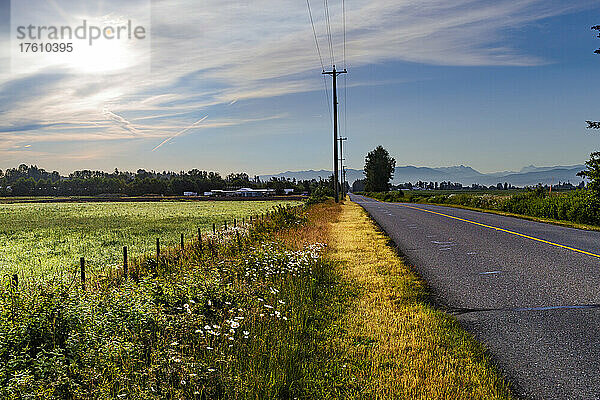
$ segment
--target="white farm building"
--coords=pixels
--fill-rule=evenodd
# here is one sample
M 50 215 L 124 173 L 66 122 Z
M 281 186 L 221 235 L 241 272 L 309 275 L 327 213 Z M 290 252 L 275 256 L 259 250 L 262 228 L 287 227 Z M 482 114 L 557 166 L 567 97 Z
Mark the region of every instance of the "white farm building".
M 242 188 L 237 190 L 213 190 L 208 192 L 204 192 L 204 196 L 225 197 L 262 197 L 271 196 L 275 195 L 275 189 L 258 189 L 246 188 Z

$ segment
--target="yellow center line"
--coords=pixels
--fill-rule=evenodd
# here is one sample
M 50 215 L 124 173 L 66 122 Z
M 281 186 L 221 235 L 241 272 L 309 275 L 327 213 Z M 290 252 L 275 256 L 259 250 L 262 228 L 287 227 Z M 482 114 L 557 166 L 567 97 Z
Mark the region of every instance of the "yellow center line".
M 557 247 L 566 249 L 598 258 L 600 258 L 600 255 L 564 245 L 548 241 L 538 238 L 520 233 L 489 225 L 484 224 L 477 222 L 461 218 L 450 215 L 429 210 L 417 207 L 410 206 L 402 204 L 395 203 L 403 207 L 418 210 L 425 212 L 442 216 L 460 221 L 503 232 L 518 236 L 532 240 L 551 245 Z

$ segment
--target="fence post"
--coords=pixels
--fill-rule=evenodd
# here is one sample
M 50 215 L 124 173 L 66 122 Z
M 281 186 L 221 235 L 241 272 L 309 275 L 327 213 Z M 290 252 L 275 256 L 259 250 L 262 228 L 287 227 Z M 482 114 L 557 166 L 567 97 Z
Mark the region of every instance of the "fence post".
M 126 280 L 128 276 L 128 251 L 127 246 L 124 246 L 123 249 L 123 274 L 125 278 Z
M 157 267 L 159 262 L 160 256 L 160 240 L 158 237 L 156 240 L 156 251 Z
M 85 261 L 84 257 L 80 257 L 80 264 L 81 280 L 82 288 L 85 292 L 86 288 L 86 284 L 85 267 Z
M 216 232 L 216 227 L 215 223 L 212 224 L 213 234 L 217 233 Z
M 241 253 L 241 251 L 242 250 L 240 237 L 239 231 L 236 231 L 236 234 L 238 247 Z
M 201 232 L 201 228 L 198 228 L 198 240 L 200 253 L 202 254 L 203 250 L 203 244 Z
M 224 224 L 224 229 L 226 232 L 227 228 L 227 222 L 225 219 Z
M 18 287 L 18 274 L 13 274 L 12 279 L 12 285 L 14 290 L 16 290 Z
M 236 228 L 237 226 L 237 222 L 235 218 L 234 217 L 233 223 L 233 227 Z
M 181 248 L 183 251 L 185 247 L 184 240 L 184 235 L 185 234 L 181 233 Z

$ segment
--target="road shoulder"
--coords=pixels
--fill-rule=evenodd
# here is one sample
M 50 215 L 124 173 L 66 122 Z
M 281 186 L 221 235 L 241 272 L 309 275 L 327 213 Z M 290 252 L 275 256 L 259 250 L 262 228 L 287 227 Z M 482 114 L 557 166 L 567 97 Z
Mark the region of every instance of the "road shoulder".
M 343 206 L 339 219 L 331 224 L 330 255 L 340 262 L 343 274 L 361 288 L 361 293 L 355 300 L 344 320 L 347 336 L 355 340 L 343 344 L 350 358 L 363 358 L 363 367 L 356 371 L 358 382 L 365 382 L 365 393 L 378 398 L 445 398 L 498 399 L 512 398 L 508 386 L 486 356 L 484 348 L 451 317 L 436 309 L 428 303 L 424 282 L 409 268 L 389 245 L 389 238 L 379 231 L 363 209 L 355 203 L 347 201 Z

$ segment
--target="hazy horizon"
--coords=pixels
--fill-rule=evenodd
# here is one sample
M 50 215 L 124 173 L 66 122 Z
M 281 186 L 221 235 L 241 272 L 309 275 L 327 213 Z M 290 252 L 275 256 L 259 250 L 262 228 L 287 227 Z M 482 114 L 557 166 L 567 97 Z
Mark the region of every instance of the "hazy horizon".
M 224 177 L 230 173 L 247 173 L 250 177 L 259 176 L 265 176 L 282 174 L 288 172 L 293 173 L 309 171 L 325 171 L 332 172 L 331 168 L 308 168 L 296 170 L 284 169 L 277 171 L 271 171 L 256 173 L 245 170 L 234 170 L 220 171 L 215 169 L 194 167 L 186 169 L 152 168 L 144 168 L 140 167 L 131 169 L 115 167 L 107 169 L 101 169 L 87 168 L 68 170 L 64 170 L 45 168 L 43 165 L 23 163 L 18 165 L 14 165 L 4 168 L 0 168 L 3 172 L 10 168 L 16 168 L 21 164 L 25 164 L 29 166 L 34 165 L 48 172 L 58 171 L 63 176 L 67 176 L 74 171 L 83 170 L 101 171 L 109 173 L 113 172 L 115 168 L 122 172 L 135 172 L 140 169 L 158 172 L 168 171 L 173 172 L 187 171 L 194 169 L 211 172 L 216 172 Z M 519 173 L 524 169 L 530 167 L 541 168 L 572 167 L 582 165 L 585 163 L 580 163 L 556 165 L 537 165 L 529 164 L 513 170 L 491 171 L 483 171 L 466 164 L 433 166 L 425 165 L 401 165 L 397 164 L 396 168 L 408 167 L 425 168 L 429 168 L 433 169 L 440 168 L 467 167 L 483 174 L 508 173 L 512 172 Z M 362 171 L 363 167 L 354 168 L 349 165 L 348 170 L 355 170 Z

